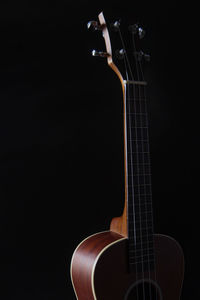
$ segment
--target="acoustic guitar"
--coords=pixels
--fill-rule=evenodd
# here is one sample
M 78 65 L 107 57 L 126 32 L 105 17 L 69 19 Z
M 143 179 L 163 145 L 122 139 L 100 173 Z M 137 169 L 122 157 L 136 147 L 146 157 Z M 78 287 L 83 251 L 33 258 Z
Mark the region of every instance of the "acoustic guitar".
M 71 263 L 71 278 L 77 300 L 176 300 L 180 299 L 184 273 L 184 259 L 183 252 L 179 244 L 172 238 L 168 236 L 154 233 L 153 224 L 152 194 L 148 126 L 146 91 L 146 83 L 142 70 L 145 60 L 149 60 L 149 55 L 137 50 L 137 45 L 144 35 L 144 29 L 137 24 L 129 26 L 128 31 L 132 41 L 132 49 L 126 46 L 122 35 L 119 21 L 113 22 L 108 30 L 103 13 L 99 13 L 98 21 L 90 21 L 87 27 L 102 31 L 105 42 L 106 52 L 91 51 L 94 56 L 105 57 L 109 65 L 117 75 L 121 83 L 123 94 L 124 140 L 124 156 L 125 200 L 123 215 L 112 219 L 109 230 L 94 234 L 81 242 L 74 252 Z M 112 53 L 111 42 L 109 32 L 110 28 L 118 35 L 122 48 Z M 114 63 L 115 54 L 119 58 L 120 64 L 124 66 L 125 72 L 124 76 L 121 68 Z

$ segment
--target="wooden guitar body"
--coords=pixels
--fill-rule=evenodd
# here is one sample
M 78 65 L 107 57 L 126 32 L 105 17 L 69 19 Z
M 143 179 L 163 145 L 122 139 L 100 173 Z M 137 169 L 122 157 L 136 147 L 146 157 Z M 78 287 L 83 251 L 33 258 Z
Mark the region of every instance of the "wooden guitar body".
M 155 270 L 151 272 L 138 272 L 130 271 L 128 267 L 127 247 L 128 239 L 112 231 L 105 231 L 107 232 L 98 233 L 89 237 L 80 244 L 75 251 L 72 259 L 71 270 L 71 276 L 75 292 L 78 300 L 143 300 L 142 290 L 154 290 L 148 300 L 176 300 L 180 299 L 184 270 L 184 259 L 182 251 L 178 243 L 173 239 L 167 236 L 158 234 L 154 234 L 155 255 Z M 147 295 L 144 299 L 148 299 Z M 151 296 L 154 295 L 154 299 Z

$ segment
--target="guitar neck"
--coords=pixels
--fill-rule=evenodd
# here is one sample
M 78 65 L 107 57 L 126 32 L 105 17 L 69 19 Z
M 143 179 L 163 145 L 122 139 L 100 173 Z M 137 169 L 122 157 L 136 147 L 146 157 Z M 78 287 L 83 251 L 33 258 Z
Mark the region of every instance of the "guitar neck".
M 152 267 L 154 263 L 153 238 L 153 223 L 152 200 L 151 177 L 148 125 L 147 108 L 147 101 L 145 93 L 145 86 L 144 82 L 126 82 L 125 91 L 125 133 L 126 169 L 126 180 L 128 228 L 129 248 L 129 258 L 130 266 L 134 267 L 135 263 L 139 268 L 140 262 L 148 261 L 148 265 L 152 260 Z

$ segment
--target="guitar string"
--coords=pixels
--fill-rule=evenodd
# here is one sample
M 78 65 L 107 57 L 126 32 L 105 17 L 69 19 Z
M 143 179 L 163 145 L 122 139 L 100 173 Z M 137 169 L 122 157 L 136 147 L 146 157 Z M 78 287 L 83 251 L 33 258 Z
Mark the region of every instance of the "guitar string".
M 137 240 L 136 241 L 136 245 L 140 244 L 141 255 L 142 275 L 144 279 L 144 273 L 143 250 L 142 231 L 142 226 L 141 207 L 141 193 L 139 185 L 139 177 L 137 176 L 136 178 L 138 187 L 137 196 L 139 201 L 138 205 L 139 215 L 139 231 L 140 233 Z M 135 133 L 136 147 L 135 151 L 136 157 L 136 166 L 137 172 L 138 174 L 140 172 L 139 161 L 140 163 L 138 150 L 139 149 L 138 144 L 138 137 L 137 126 L 136 126 L 135 127 Z M 143 294 L 143 300 L 145 300 L 145 290 L 144 281 L 142 282 Z M 136 93 L 136 88 L 134 84 L 133 87 L 133 100 Z M 136 108 L 136 104 L 134 100 L 133 101 L 134 110 L 137 114 Z M 131 99 L 130 101 L 131 96 L 128 101 L 129 103 L 129 111 L 131 111 L 130 105 Z M 135 126 L 136 124 L 137 122 L 137 117 L 135 114 Z M 134 174 L 134 168 L 132 165 L 132 174 Z M 131 134 L 132 136 L 132 130 L 130 127 Z M 136 223 L 134 224 L 135 228 L 137 226 Z M 134 199 L 134 207 L 136 202 Z M 131 151 L 132 152 L 131 157 L 133 156 L 133 152 Z M 133 166 L 133 162 L 131 162 L 132 164 Z M 131 144 L 133 143 L 131 142 L 130 142 Z M 131 115 L 130 118 L 131 120 Z
M 153 260 L 154 266 L 154 272 L 155 282 L 157 282 L 156 266 L 155 259 L 155 251 L 154 238 L 153 240 L 154 257 L 154 262 Z M 140 60 L 139 65 L 142 78 L 143 81 L 144 79 L 144 74 L 142 68 L 141 62 Z M 146 98 L 147 100 L 146 94 L 146 90 L 144 87 L 144 91 L 145 107 L 146 105 L 145 109 L 147 110 L 147 103 Z M 152 227 L 154 227 L 153 222 L 153 213 L 152 200 L 151 203 L 151 209 L 152 213 L 151 218 Z M 147 139 L 149 139 L 149 134 L 148 125 L 147 128 Z M 148 143 L 148 150 L 150 154 L 150 150 L 149 145 Z M 156 300 L 157 300 L 157 289 L 156 291 Z M 146 115 L 146 122 L 148 122 L 147 117 Z M 150 183 L 150 189 L 152 189 L 152 187 Z M 149 158 L 149 165 L 150 163 L 150 156 Z M 151 175 L 150 177 L 150 182 L 151 180 Z M 152 196 L 152 190 L 151 191 L 150 190 Z M 154 233 L 154 228 L 153 231 Z
M 134 174 L 133 171 L 133 164 L 132 159 L 133 161 L 132 154 L 133 156 L 132 148 L 132 144 L 131 139 L 132 141 L 131 115 L 129 115 L 129 130 L 130 142 L 131 152 L 132 152 L 130 156 L 131 160 L 131 173 Z M 124 61 L 126 60 L 129 67 L 130 72 L 132 80 L 134 80 L 134 79 L 127 54 L 125 47 L 125 46 L 121 33 L 121 32 L 119 29 L 120 34 L 120 38 L 122 42 L 122 45 L 125 51 Z M 132 184 L 133 210 L 133 214 L 135 211 L 135 205 L 134 194 L 133 175 L 132 177 Z M 129 113 L 131 112 L 130 107 L 130 99 L 129 101 L 130 95 L 130 86 L 131 85 L 127 84 L 129 93 L 128 101 Z M 139 212 L 140 226 L 140 236 L 142 236 L 142 228 L 141 219 L 141 215 Z M 139 163 L 138 151 L 136 151 L 137 161 L 137 171 L 139 174 L 139 167 L 138 163 Z M 138 192 L 139 204 L 139 210 L 141 213 L 141 209 L 140 207 L 141 203 L 140 194 L 140 188 Z M 143 292 L 143 300 L 145 300 L 145 292 L 144 281 L 142 282 Z M 143 277 L 144 279 L 144 267 L 143 260 L 141 260 L 142 271 Z M 135 126 L 135 134 L 136 144 L 138 139 L 137 136 L 137 129 Z M 141 253 L 143 257 L 143 253 L 142 238 L 141 240 Z M 137 235 L 135 238 L 136 243 L 135 244 L 135 250 L 137 246 Z M 135 102 L 134 100 L 134 109 L 136 112 Z M 138 285 L 137 287 L 137 298 L 138 296 Z M 134 225 L 134 228 L 136 228 L 136 222 Z M 137 274 L 138 272 L 138 268 L 136 272 Z M 135 84 L 134 86 L 133 85 L 135 91 Z M 137 261 L 135 265 L 137 266 Z M 128 77 L 127 80 L 129 79 Z
M 121 32 L 119 27 L 119 32 L 120 38 L 123 48 L 125 51 L 125 55 L 123 59 L 125 67 L 126 76 L 127 80 L 129 80 L 128 69 L 129 68 L 130 73 L 132 78 L 133 78 L 133 76 L 132 72 L 126 51 L 125 46 Z M 129 122 L 129 129 L 130 141 L 131 141 L 132 140 L 131 131 L 131 116 L 127 114 L 127 99 L 130 97 L 126 97 L 127 95 L 125 94 L 125 100 L 124 98 L 125 104 L 125 110 L 126 126 L 127 126 Z M 128 150 L 127 145 L 127 138 L 126 140 L 126 159 L 127 169 L 126 167 L 127 173 L 127 185 L 129 181 L 128 170 L 128 159 L 127 155 Z M 134 230 L 136 230 L 135 222 L 135 214 L 134 199 L 132 199 L 133 203 L 133 210 Z M 133 176 L 131 176 L 131 181 L 132 197 L 134 197 L 134 191 Z M 129 205 L 130 205 L 129 197 L 129 193 L 127 191 L 128 211 L 128 215 L 130 211 L 130 209 Z M 134 239 L 135 239 L 134 244 L 135 254 L 136 252 L 136 237 L 137 239 L 136 231 L 134 233 Z M 136 272 L 136 281 L 138 281 L 138 266 L 139 265 L 135 264 Z M 136 290 L 137 296 L 137 300 L 139 299 L 139 293 L 138 286 L 137 284 Z M 131 154 L 131 162 L 132 162 L 132 143 L 130 142 L 130 144 L 131 150 L 130 148 Z M 128 87 L 128 96 L 129 94 L 129 85 L 126 84 L 125 87 L 125 91 L 127 91 L 127 85 Z M 133 164 L 131 163 L 131 172 L 133 175 Z M 128 228 L 128 237 L 130 238 L 130 228 Z M 129 113 L 130 111 L 130 101 L 129 103 Z M 126 128 L 126 134 L 128 133 Z M 125 188 L 127 188 L 129 192 L 128 186 Z M 127 116 L 128 117 L 128 121 L 127 123 Z M 129 245 L 129 249 L 130 251 L 130 244 Z M 130 256 L 130 252 L 129 251 L 129 256 Z M 129 243 L 130 243 L 130 239 L 129 239 Z M 127 63 L 128 64 L 128 68 L 127 65 Z
M 129 137 L 130 149 L 131 155 L 130 153 L 131 167 L 131 174 L 133 175 L 134 173 L 133 160 L 132 141 L 131 143 L 132 137 L 132 133 L 131 124 L 132 120 L 130 114 L 128 118 L 129 120 Z M 136 232 L 136 221 L 134 217 L 134 220 L 134 242 L 135 254 L 137 253 L 138 245 L 138 235 Z M 135 195 L 134 190 L 134 185 L 133 178 L 135 177 L 131 176 L 132 195 L 133 207 L 132 207 L 134 216 L 136 213 L 136 209 L 134 195 Z M 136 282 L 138 279 L 138 268 L 139 266 L 136 259 L 135 261 L 136 271 L 137 275 L 136 278 Z M 139 216 L 139 224 L 140 236 L 141 234 L 141 219 Z M 130 106 L 130 101 L 127 99 L 127 103 L 129 111 L 129 113 L 131 109 Z M 130 86 L 128 83 L 128 96 L 129 96 L 128 98 L 130 98 Z M 139 300 L 139 296 L 138 285 L 137 287 L 137 296 Z M 137 173 L 139 173 L 139 165 L 137 164 Z M 135 135 L 137 141 L 137 132 L 135 128 Z M 137 162 L 138 162 L 138 154 L 136 153 L 137 158 Z M 144 272 L 143 267 L 143 263 L 142 266 L 142 272 Z M 139 197 L 140 199 L 140 190 L 138 195 Z M 143 286 L 143 293 L 144 291 L 144 284 Z M 140 204 L 140 201 L 139 202 Z
M 137 77 L 138 81 L 140 81 L 139 69 L 138 62 L 138 56 L 136 52 L 135 35 L 132 31 L 132 38 L 133 48 L 135 60 Z M 148 256 L 147 254 L 148 260 L 147 258 L 148 264 L 148 269 L 149 283 L 151 278 L 150 269 L 150 255 L 148 247 L 150 243 L 149 242 L 148 226 L 147 219 L 147 212 L 146 215 L 146 231 L 147 249 Z M 140 113 L 142 113 L 141 100 L 141 94 L 140 85 L 138 86 L 139 92 L 139 109 Z M 142 151 L 143 169 L 143 174 L 145 174 L 145 169 L 144 165 L 145 161 L 143 151 L 144 153 L 144 146 L 142 141 Z M 149 284 L 149 288 L 150 300 L 152 300 L 152 293 L 151 284 Z M 146 196 L 146 187 L 144 187 L 145 193 L 144 191 L 145 197 L 145 211 L 147 211 Z M 142 118 L 143 117 L 139 116 L 139 124 L 142 128 Z M 141 131 L 141 140 L 144 140 L 143 133 L 143 128 Z M 144 177 L 144 185 L 146 184 L 145 175 Z M 141 242 L 143 238 L 143 236 L 142 235 L 141 238 Z M 141 68 L 141 63 L 140 66 Z M 143 77 L 142 79 L 144 79 Z

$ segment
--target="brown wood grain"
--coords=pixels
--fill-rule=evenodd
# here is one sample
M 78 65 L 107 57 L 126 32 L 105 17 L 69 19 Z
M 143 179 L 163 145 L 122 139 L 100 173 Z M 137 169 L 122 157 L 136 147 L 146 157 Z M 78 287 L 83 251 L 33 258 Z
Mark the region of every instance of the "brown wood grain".
M 175 240 L 169 237 L 162 235 L 154 235 L 156 262 L 156 274 L 155 271 L 135 274 L 136 272 L 129 272 L 127 254 L 127 239 L 113 232 L 109 231 L 94 235 L 83 242 L 77 249 L 73 258 L 71 275 L 78 300 L 109 300 L 113 299 L 118 300 L 123 300 L 126 292 L 131 285 L 137 281 L 144 279 L 151 280 L 157 283 L 162 292 L 162 300 L 179 300 L 182 286 L 184 269 L 184 260 L 182 250 Z
M 99 233 L 90 237 L 81 243 L 75 251 L 72 259 L 71 268 L 71 276 L 74 288 L 76 292 L 78 299 L 83 300 L 89 300 L 89 299 L 93 300 L 95 299 L 93 295 L 91 277 L 92 279 L 92 273 L 95 261 L 101 251 L 108 245 L 122 238 L 123 237 L 118 234 L 114 232 L 108 231 L 106 232 Z
M 118 77 L 121 83 L 123 95 L 123 107 L 124 129 L 124 167 L 125 187 L 125 191 L 124 208 L 122 216 L 114 218 L 111 222 L 110 228 L 111 230 L 120 234 L 126 237 L 128 236 L 127 212 L 127 172 L 126 163 L 127 159 L 126 154 L 127 153 L 126 148 L 126 132 L 125 111 L 125 84 L 122 75 L 116 65 L 113 61 L 112 54 L 112 49 L 111 45 L 110 38 L 107 26 L 103 13 L 101 12 L 98 17 L 99 19 L 100 24 L 102 27 L 102 31 L 105 42 L 106 50 L 109 55 L 108 54 L 107 60 L 108 64 Z
M 127 254 L 127 239 L 116 233 L 109 231 L 94 235 L 86 240 L 77 248 L 72 261 L 71 275 L 78 300 L 109 300 L 113 299 L 118 300 L 124 300 L 124 296 L 129 287 L 135 282 L 144 278 L 157 282 L 162 292 L 163 300 L 179 300 L 182 285 L 184 269 L 184 260 L 182 250 L 175 240 L 169 237 L 162 235 L 154 235 L 156 262 L 156 272 L 147 272 L 143 274 L 134 272 L 129 273 Z

